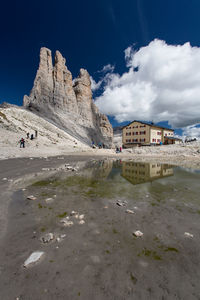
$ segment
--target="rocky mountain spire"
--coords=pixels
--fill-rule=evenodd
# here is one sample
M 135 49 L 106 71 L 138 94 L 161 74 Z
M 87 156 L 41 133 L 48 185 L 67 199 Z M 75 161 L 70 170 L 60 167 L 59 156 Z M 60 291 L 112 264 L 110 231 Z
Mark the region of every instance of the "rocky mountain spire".
M 84 69 L 80 69 L 80 74 L 73 82 L 71 73 L 67 68 L 65 59 L 59 51 L 55 52 L 54 66 L 52 63 L 52 58 L 51 51 L 43 46 L 40 51 L 40 58 L 39 67 L 34 81 L 34 85 L 29 96 L 24 96 L 23 104 L 25 107 L 39 112 L 64 128 L 73 135 L 89 143 L 92 139 L 97 143 L 101 142 L 111 146 L 112 142 L 113 132 L 112 128 L 106 116 L 100 113 L 92 99 L 91 83 L 89 73 Z

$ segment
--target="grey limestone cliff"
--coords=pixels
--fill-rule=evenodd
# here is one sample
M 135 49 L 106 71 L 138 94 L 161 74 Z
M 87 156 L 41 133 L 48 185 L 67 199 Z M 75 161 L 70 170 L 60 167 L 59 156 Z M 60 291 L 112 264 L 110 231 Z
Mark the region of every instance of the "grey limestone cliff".
M 90 77 L 86 69 L 81 69 L 78 78 L 72 80 L 72 75 L 66 65 L 66 61 L 58 50 L 56 51 L 54 64 L 53 66 L 51 51 L 48 49 L 43 47 L 40 51 L 40 61 L 38 70 L 34 81 L 34 85 L 29 96 L 24 96 L 23 104 L 26 108 L 36 112 L 52 121 L 75 137 L 90 144 L 92 140 L 96 143 L 101 142 L 108 146 L 112 146 L 113 134 L 113 129 L 105 114 L 101 114 L 93 101 L 92 96 Z

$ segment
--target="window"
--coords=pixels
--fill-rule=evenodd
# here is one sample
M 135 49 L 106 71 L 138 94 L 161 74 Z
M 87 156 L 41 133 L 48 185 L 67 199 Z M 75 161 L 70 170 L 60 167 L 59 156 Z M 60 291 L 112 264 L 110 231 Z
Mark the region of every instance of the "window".
M 145 135 L 146 133 L 146 131 L 140 131 L 140 135 Z
M 162 140 L 158 139 L 157 138 L 157 142 L 160 142 Z
M 141 139 L 140 138 L 140 142 L 145 142 L 145 138 Z
M 152 142 L 156 142 L 156 138 L 155 140 L 153 137 Z
M 167 133 L 165 133 L 165 136 L 167 136 Z
M 138 132 L 135 132 L 136 135 L 138 135 Z
M 157 135 L 161 135 L 161 134 L 160 130 L 158 133 L 157 131 Z
M 142 128 L 146 127 L 146 125 L 140 125 L 140 128 Z

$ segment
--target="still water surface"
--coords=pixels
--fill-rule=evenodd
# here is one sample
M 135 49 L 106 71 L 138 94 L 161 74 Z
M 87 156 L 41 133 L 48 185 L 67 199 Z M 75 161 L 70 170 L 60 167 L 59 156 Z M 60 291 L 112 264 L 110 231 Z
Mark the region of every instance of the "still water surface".
M 27 282 L 21 294 L 29 298 L 31 293 L 36 293 L 35 299 L 74 299 L 200 299 L 200 288 L 199 284 L 200 272 L 200 208 L 199 185 L 200 175 L 198 171 L 153 163 L 140 163 L 132 161 L 124 162 L 108 160 L 104 161 L 93 161 L 83 167 L 76 173 L 63 172 L 43 180 L 34 182 L 23 195 L 19 191 L 17 199 L 10 210 L 10 230 L 6 241 L 8 248 L 11 239 L 13 249 L 23 254 L 17 259 L 10 260 L 9 273 L 13 268 L 13 264 L 20 264 L 21 260 L 25 260 L 32 251 L 37 249 L 45 251 L 46 257 L 40 264 L 25 272 L 20 270 L 18 276 L 18 280 L 13 282 L 15 289 L 20 290 L 20 283 Z M 56 235 L 67 234 L 62 242 L 52 242 L 45 246 L 39 240 L 42 235 L 51 231 Z M 69 214 L 72 210 L 84 215 L 85 224 L 79 224 L 79 220 Z M 74 223 L 69 227 L 63 226 L 62 219 L 67 217 Z M 132 233 L 139 229 L 144 235 L 140 238 L 136 238 Z M 25 199 L 30 193 L 37 197 L 36 202 Z M 127 214 L 126 209 L 132 210 L 134 214 Z M 185 236 L 185 232 L 191 233 L 193 237 Z M 119 200 L 122 206 L 116 205 Z M 53 201 L 46 201 L 51 197 Z M 35 292 L 35 284 L 38 290 Z M 13 239 L 16 234 L 18 238 Z

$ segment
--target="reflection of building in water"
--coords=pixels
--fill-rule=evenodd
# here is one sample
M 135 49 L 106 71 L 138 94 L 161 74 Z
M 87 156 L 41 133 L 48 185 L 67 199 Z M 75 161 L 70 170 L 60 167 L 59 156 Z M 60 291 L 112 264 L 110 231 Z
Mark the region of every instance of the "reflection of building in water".
M 151 163 L 147 163 L 127 162 L 122 162 L 122 176 L 133 184 L 138 184 L 150 181 L 164 177 L 171 176 L 173 176 L 173 170 L 172 166 L 164 164 Z
M 94 161 L 91 167 L 91 162 L 89 166 L 85 171 L 84 176 L 90 177 L 93 179 L 106 179 L 109 175 L 112 170 L 113 165 L 113 161 L 108 159 L 109 160 L 104 160 Z

